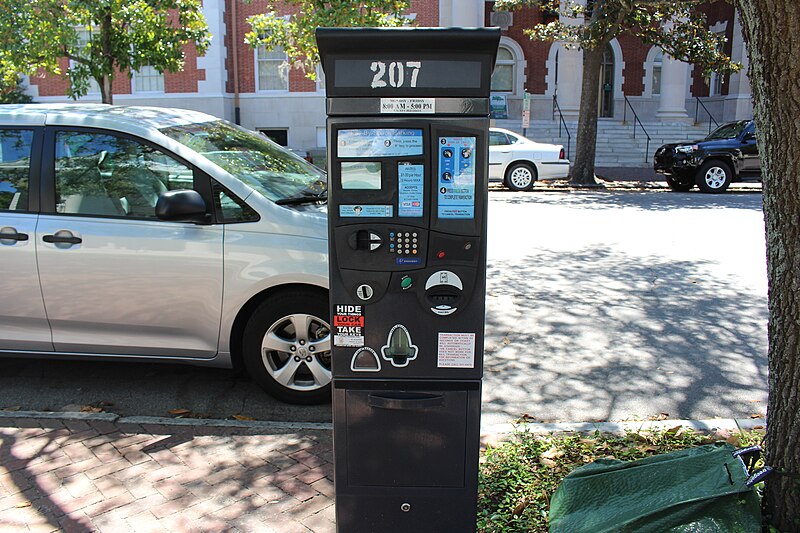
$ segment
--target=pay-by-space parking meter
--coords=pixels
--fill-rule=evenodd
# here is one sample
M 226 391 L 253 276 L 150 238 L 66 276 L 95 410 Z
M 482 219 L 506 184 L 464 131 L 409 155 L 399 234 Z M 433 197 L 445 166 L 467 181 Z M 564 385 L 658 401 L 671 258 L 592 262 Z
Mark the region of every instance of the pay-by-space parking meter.
M 338 531 L 345 533 L 378 532 L 462 532 L 475 530 L 485 295 L 488 123 L 490 82 L 500 35 L 497 29 L 423 29 L 317 29 L 317 42 L 326 78 L 329 185 L 329 245 L 332 340 L 335 481 Z

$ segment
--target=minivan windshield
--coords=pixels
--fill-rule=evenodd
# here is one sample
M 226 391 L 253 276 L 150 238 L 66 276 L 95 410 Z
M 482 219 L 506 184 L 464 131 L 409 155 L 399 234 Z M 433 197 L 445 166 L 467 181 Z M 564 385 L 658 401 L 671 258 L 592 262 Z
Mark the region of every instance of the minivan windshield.
M 202 155 L 270 200 L 281 203 L 281 200 L 300 198 L 324 199 L 327 191 L 327 180 L 324 172 L 263 136 L 249 131 L 225 121 L 215 121 L 176 126 L 160 129 L 162 133 Z
M 713 140 L 732 139 L 738 137 L 747 126 L 750 121 L 739 121 L 735 122 L 727 123 L 719 127 L 707 136 L 705 140 Z

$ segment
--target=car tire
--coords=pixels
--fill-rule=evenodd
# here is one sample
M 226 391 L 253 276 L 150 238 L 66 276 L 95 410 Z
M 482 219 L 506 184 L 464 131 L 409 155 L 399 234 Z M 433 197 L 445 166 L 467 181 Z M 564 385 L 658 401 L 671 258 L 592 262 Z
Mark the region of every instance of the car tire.
M 668 175 L 666 177 L 666 181 L 670 189 L 675 192 L 688 192 L 693 188 L 695 184 L 690 182 L 688 183 L 681 181 L 674 176 Z
M 506 170 L 505 183 L 506 187 L 514 191 L 526 191 L 531 190 L 537 178 L 537 172 L 533 165 L 525 163 L 514 163 Z
M 307 405 L 325 403 L 331 399 L 331 331 L 327 296 L 323 291 L 301 290 L 292 290 L 276 294 L 259 305 L 248 321 L 243 334 L 243 360 L 248 373 L 255 382 L 275 398 L 286 403 Z
M 711 160 L 703 164 L 698 171 L 695 180 L 697 185 L 702 192 L 716 194 L 725 192 L 732 181 L 733 174 L 729 165 L 723 161 L 717 160 Z

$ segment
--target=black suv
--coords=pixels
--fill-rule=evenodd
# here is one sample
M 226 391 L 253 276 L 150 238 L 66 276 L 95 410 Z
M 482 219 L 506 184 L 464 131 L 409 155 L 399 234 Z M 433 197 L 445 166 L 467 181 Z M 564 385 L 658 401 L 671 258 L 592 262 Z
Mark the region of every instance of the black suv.
M 731 182 L 757 180 L 761 180 L 761 168 L 753 120 L 745 120 L 723 124 L 701 141 L 664 145 L 655 152 L 654 161 L 654 171 L 664 174 L 668 184 L 673 191 L 687 192 L 695 185 L 704 193 L 722 193 L 727 189 Z

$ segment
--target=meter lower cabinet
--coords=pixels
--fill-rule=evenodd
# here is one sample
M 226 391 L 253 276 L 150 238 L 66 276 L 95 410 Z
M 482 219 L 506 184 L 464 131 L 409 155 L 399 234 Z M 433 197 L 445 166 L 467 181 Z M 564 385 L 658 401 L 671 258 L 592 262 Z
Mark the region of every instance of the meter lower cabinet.
M 480 411 L 480 382 L 390 382 L 349 380 L 345 382 L 334 380 L 334 446 L 337 450 L 335 472 L 338 531 L 350 533 L 389 532 L 438 533 L 470 532 L 475 530 Z

